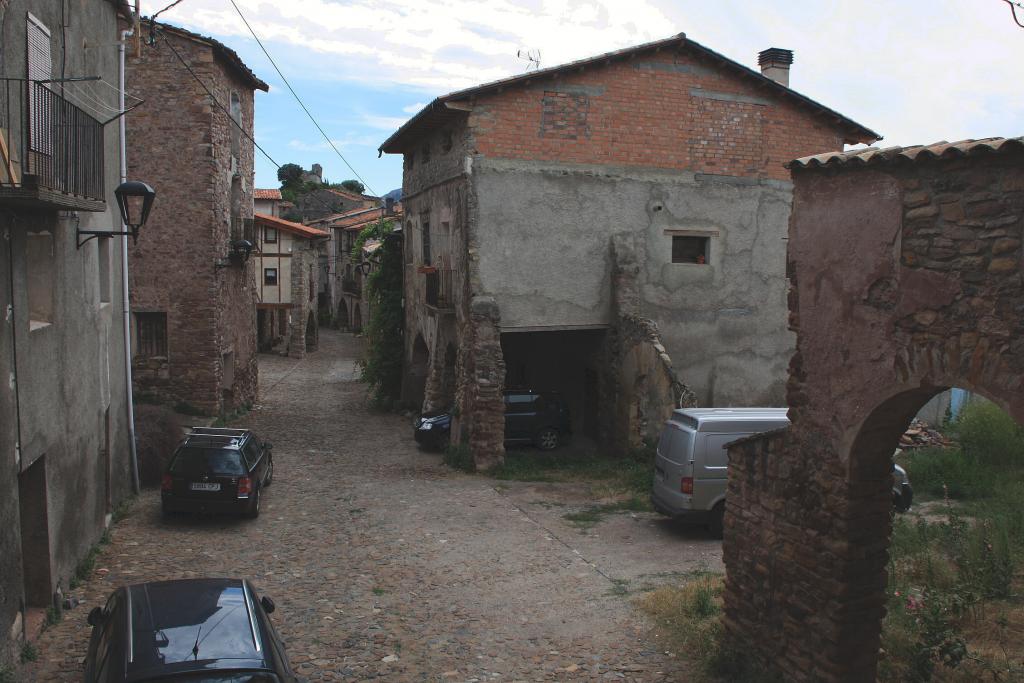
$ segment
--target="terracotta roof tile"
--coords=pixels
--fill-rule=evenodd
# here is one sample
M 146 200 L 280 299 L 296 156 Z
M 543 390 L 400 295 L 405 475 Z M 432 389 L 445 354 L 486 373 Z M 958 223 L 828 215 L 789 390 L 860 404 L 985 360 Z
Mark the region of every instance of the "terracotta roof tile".
M 931 144 L 905 147 L 896 146 L 885 148 L 871 147 L 840 152 L 831 152 L 805 157 L 789 162 L 786 167 L 792 169 L 815 169 L 827 167 L 847 167 L 896 163 L 911 163 L 924 160 L 949 159 L 991 153 L 1001 153 L 1024 150 L 1024 137 L 1008 138 L 969 139 L 953 143 L 942 141 Z
M 254 189 L 253 193 L 254 199 L 263 200 L 283 200 L 280 189 Z
M 254 218 L 256 222 L 306 238 L 313 239 L 326 239 L 330 237 L 330 233 L 308 226 L 265 214 L 255 213 Z

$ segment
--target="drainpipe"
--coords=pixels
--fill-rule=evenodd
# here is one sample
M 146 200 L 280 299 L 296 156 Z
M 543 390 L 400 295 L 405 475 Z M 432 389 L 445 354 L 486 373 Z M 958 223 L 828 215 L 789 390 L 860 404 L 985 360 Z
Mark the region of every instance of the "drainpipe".
M 136 438 L 134 414 L 131 357 L 131 318 L 129 290 L 128 238 L 125 233 L 121 237 L 123 332 L 125 377 L 126 381 L 127 411 L 133 483 L 133 492 L 137 495 L 141 491 Z M 127 181 L 127 163 L 125 105 L 125 54 L 126 40 L 134 34 L 134 30 L 122 30 L 119 45 L 119 107 L 121 114 L 119 119 L 120 155 L 120 183 Z M 127 233 L 127 226 L 122 224 L 121 232 Z

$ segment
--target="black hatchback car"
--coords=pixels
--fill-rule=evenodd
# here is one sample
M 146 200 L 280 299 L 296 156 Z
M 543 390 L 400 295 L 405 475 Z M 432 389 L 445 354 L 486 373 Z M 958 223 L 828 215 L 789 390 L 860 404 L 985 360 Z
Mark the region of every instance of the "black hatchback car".
M 161 485 L 162 510 L 166 514 L 182 512 L 242 513 L 255 518 L 259 515 L 262 489 L 272 483 L 274 469 L 272 447 L 269 442 L 263 442 L 250 430 L 219 428 L 202 428 L 194 427 L 178 446 L 163 475 Z
M 93 627 L 85 664 L 85 683 L 126 683 L 187 681 L 191 683 L 290 683 L 296 681 L 281 641 L 268 616 L 274 609 L 274 602 L 266 596 L 260 598 L 251 584 L 242 579 L 202 578 L 148 583 L 118 588 L 103 607 L 96 607 L 88 614 L 88 623 Z
M 571 435 L 571 419 L 568 405 L 558 393 L 527 390 L 508 390 L 504 394 L 505 414 L 505 443 L 532 443 L 542 450 L 553 450 Z M 449 442 L 451 425 L 451 410 L 424 413 L 414 421 L 414 436 L 417 442 L 427 448 L 444 449 Z

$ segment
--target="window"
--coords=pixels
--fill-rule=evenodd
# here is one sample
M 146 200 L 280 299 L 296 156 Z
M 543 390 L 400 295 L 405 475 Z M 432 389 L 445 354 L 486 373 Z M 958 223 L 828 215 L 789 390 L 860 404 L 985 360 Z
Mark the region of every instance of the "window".
M 264 242 L 269 243 L 276 243 L 278 240 L 278 234 L 276 229 L 267 227 L 269 228 L 265 228 Z
M 267 286 L 277 286 L 278 282 L 278 272 L 277 268 L 264 268 L 264 284 Z
M 230 146 L 231 154 L 236 160 L 239 159 L 241 146 L 240 141 L 240 128 L 242 121 L 241 103 L 237 92 L 232 92 L 230 96 L 230 111 L 231 119 L 236 123 L 230 126 Z
M 446 153 L 451 151 L 453 144 L 453 140 L 451 131 L 446 131 L 442 136 L 442 140 L 441 145 L 442 151 Z
M 421 148 L 421 154 L 423 163 L 426 163 L 430 161 L 430 156 L 431 152 L 430 148 L 429 143 L 425 143 Z
M 144 358 L 161 357 L 167 357 L 167 317 L 165 312 L 140 312 L 135 314 L 137 335 L 136 356 Z
M 403 240 L 403 245 L 405 260 L 405 264 L 412 264 L 414 260 L 414 251 L 411 238 Z M 411 221 L 407 221 L 405 229 L 405 235 L 410 236 L 413 234 L 413 225 Z
M 44 99 L 46 95 L 45 88 L 29 83 L 29 146 L 31 151 L 48 157 L 54 153 L 53 129 L 53 114 Z M 28 12 L 26 31 L 27 68 L 29 81 L 42 81 L 52 78 L 52 61 L 49 29 L 36 17 Z M 34 163 L 43 163 L 38 160 Z
M 40 231 L 38 232 L 28 232 L 26 237 L 27 287 L 30 329 L 37 329 L 53 322 L 54 304 L 53 282 L 55 275 L 55 262 L 53 236 L 51 231 Z
M 707 264 L 709 259 L 709 246 L 710 238 L 706 236 L 680 235 L 672 235 L 672 263 Z
M 422 251 L 422 261 L 423 265 L 431 265 L 430 223 L 427 213 L 421 217 Z

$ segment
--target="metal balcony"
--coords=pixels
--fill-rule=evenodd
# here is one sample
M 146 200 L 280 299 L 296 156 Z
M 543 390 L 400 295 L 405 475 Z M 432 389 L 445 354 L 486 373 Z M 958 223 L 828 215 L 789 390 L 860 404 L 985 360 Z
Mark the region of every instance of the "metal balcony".
M 453 269 L 437 269 L 425 273 L 425 304 L 439 310 L 454 310 L 453 283 Z
M 106 211 L 104 183 L 105 170 L 103 124 L 52 90 L 53 84 L 17 79 L 0 79 L 0 204 L 67 210 Z

